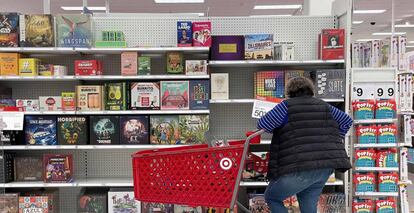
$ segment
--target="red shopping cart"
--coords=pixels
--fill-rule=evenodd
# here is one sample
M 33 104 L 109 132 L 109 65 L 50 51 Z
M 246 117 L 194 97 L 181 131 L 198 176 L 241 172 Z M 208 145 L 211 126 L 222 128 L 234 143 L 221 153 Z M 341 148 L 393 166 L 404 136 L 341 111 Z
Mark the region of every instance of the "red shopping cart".
M 134 191 L 136 199 L 144 202 L 163 203 L 193 206 L 200 206 L 220 208 L 232 208 L 235 204 L 240 181 L 242 174 L 244 163 L 249 147 L 249 142 L 265 131 L 261 130 L 248 136 L 245 141 L 237 141 L 229 142 L 229 146 L 214 147 L 210 147 L 206 144 L 200 145 L 185 146 L 181 147 L 142 151 L 133 154 L 133 169 Z

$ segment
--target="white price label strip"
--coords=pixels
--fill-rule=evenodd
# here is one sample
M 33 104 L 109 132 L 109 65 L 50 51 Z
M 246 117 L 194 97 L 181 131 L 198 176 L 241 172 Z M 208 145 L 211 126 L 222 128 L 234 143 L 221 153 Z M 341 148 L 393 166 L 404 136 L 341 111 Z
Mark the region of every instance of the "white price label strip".
M 395 84 L 391 82 L 392 83 L 384 83 L 378 82 L 380 83 L 354 83 L 354 87 L 352 91 L 352 97 L 354 100 L 357 99 L 373 99 L 390 98 L 394 98 L 395 96 Z
M 24 113 L 22 112 L 0 112 L 0 131 L 3 130 L 23 130 Z
M 263 101 L 259 100 L 255 100 L 253 105 L 252 116 L 254 118 L 260 118 L 266 114 L 269 111 L 274 108 L 277 104 L 278 103 Z

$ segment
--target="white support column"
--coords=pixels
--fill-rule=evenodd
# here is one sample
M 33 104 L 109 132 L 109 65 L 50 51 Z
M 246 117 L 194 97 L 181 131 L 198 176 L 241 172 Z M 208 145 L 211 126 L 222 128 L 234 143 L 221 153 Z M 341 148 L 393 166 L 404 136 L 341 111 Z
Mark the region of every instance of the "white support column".
M 82 7 L 87 7 L 88 5 L 88 0 L 82 0 Z
M 303 11 L 303 15 L 308 16 L 328 16 L 332 15 L 332 3 L 335 1 L 333 0 L 304 0 Z
M 50 0 L 43 0 L 43 13 L 45 14 L 49 14 L 51 13 L 50 8 Z
M 105 0 L 106 14 L 109 14 L 110 12 L 110 4 L 109 0 Z

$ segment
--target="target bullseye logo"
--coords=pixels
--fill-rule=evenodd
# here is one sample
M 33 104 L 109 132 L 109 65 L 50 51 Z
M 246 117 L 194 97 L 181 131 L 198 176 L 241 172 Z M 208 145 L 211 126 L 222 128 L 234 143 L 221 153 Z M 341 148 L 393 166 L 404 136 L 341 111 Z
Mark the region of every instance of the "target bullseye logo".
M 232 166 L 233 163 L 232 162 L 229 158 L 225 158 L 221 159 L 220 163 L 220 167 L 225 170 L 229 170 Z

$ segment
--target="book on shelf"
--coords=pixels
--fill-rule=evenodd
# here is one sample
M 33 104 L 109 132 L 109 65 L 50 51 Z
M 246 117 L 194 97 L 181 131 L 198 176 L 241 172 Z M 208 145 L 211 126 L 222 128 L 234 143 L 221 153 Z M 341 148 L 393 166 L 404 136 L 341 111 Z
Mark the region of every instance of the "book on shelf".
M 191 47 L 192 45 L 192 22 L 190 21 L 178 21 L 177 24 L 177 46 L 180 47 Z
M 184 57 L 182 52 L 167 52 L 166 55 L 167 64 L 166 62 L 167 68 L 167 73 L 170 74 L 184 74 Z
M 211 36 L 212 35 L 211 28 L 211 22 L 193 22 L 192 25 L 192 34 L 193 32 L 192 40 L 193 46 L 197 47 L 211 47 L 211 41 L 212 43 Z
M 138 69 L 138 53 L 136 52 L 122 52 L 121 55 L 121 75 L 126 76 L 133 76 L 137 75 Z
M 138 75 L 150 75 L 151 73 L 151 57 L 147 56 L 141 56 L 139 57 L 138 58 Z
M 211 76 L 211 99 L 214 100 L 224 100 L 229 99 L 229 74 L 227 73 L 212 73 Z
M 36 58 L 20 58 L 19 61 L 19 75 L 22 76 L 29 76 L 33 77 L 34 76 L 38 76 L 38 68 L 40 64 L 40 60 Z

